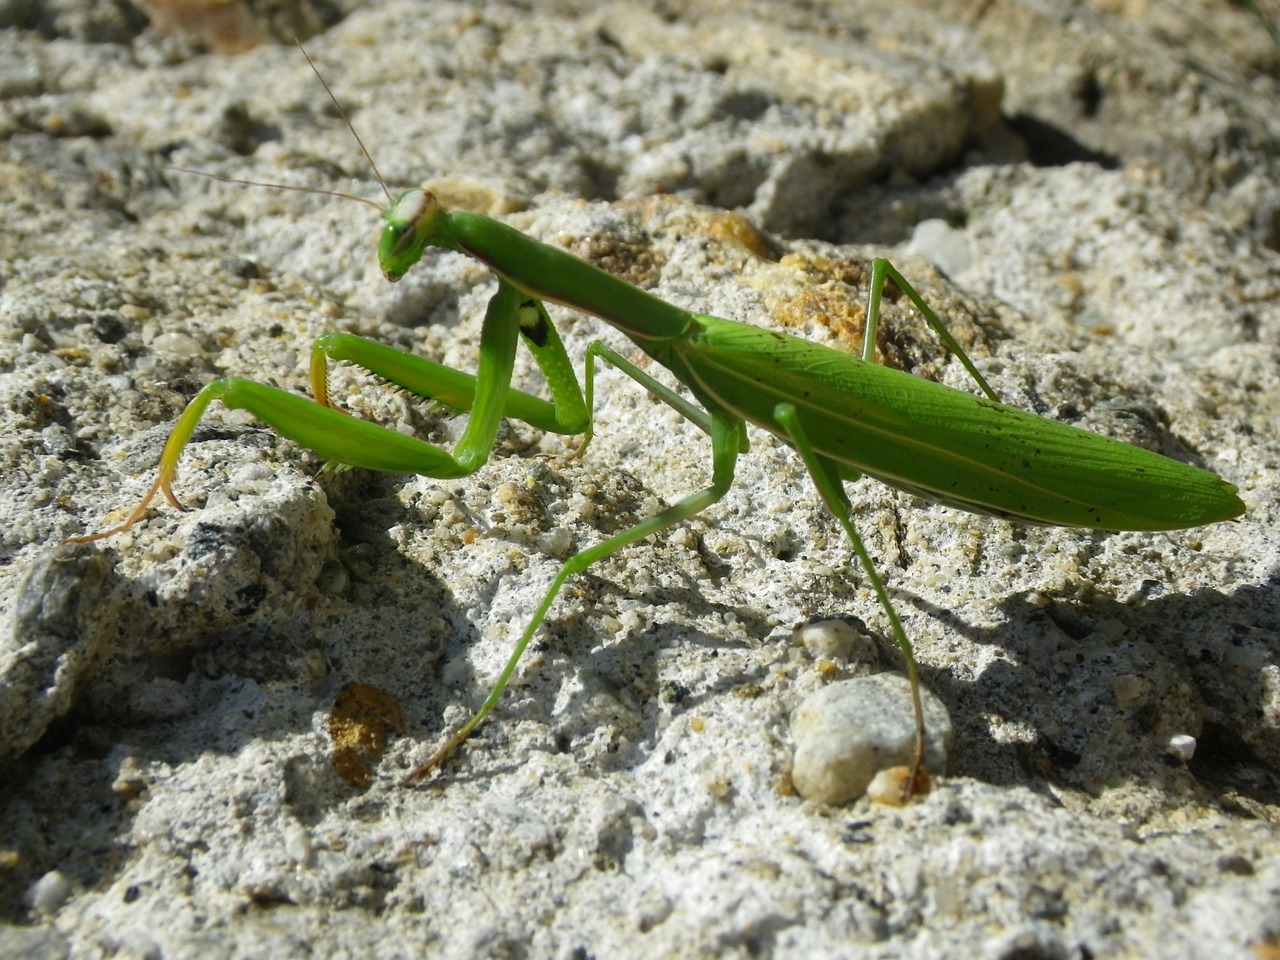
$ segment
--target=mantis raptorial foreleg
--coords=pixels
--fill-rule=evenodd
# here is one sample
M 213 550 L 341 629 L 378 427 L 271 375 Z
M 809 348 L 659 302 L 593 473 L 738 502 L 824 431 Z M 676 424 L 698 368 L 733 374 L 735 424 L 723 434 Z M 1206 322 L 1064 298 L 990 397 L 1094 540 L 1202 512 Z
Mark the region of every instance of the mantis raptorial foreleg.
M 239 378 L 217 379 L 203 388 L 181 415 L 162 453 L 157 479 L 131 514 L 122 523 L 103 532 L 70 540 L 84 543 L 126 531 L 140 519 L 159 492 L 177 509 L 184 509 L 172 489 L 180 455 L 209 404 L 218 399 L 229 409 L 243 409 L 333 464 L 402 473 L 415 473 L 443 479 L 471 475 L 488 460 L 502 416 L 515 416 L 543 430 L 574 436 L 588 429 L 589 412 L 566 352 L 541 303 L 502 280 L 489 303 L 481 331 L 479 368 L 474 376 L 355 335 L 336 333 L 323 336 L 313 345 L 311 367 L 314 401 L 274 387 Z M 350 361 L 414 394 L 472 414 L 452 453 L 434 444 L 349 415 L 333 406 L 328 395 L 328 362 L 335 360 Z M 543 373 L 552 396 L 552 403 L 510 387 L 516 346 L 522 336 Z

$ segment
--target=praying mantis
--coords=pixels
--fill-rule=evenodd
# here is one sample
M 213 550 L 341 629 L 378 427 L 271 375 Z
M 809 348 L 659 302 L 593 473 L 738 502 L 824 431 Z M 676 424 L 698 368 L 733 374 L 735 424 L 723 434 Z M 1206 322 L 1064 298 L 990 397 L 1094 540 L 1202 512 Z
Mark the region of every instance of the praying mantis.
M 388 200 L 377 255 L 386 280 L 399 281 L 431 248 L 469 256 L 486 266 L 498 282 L 483 319 L 476 373 L 460 371 L 353 334 L 328 333 L 313 343 L 310 370 L 314 401 L 246 378 L 223 378 L 205 385 L 178 419 L 161 456 L 157 477 L 138 505 L 119 526 L 77 540 L 96 540 L 126 531 L 141 519 L 159 493 L 181 511 L 173 486 L 181 453 L 213 400 L 250 414 L 332 464 L 447 479 L 472 474 L 487 462 L 502 418 L 514 418 L 543 431 L 584 438 L 573 456 L 582 456 L 591 439 L 595 362 L 612 365 L 710 436 L 710 483 L 633 526 L 567 558 L 546 591 L 479 709 L 403 782 L 422 780 L 444 762 L 491 713 L 567 581 L 608 556 L 713 507 L 732 487 L 738 457 L 748 451 L 747 424 L 762 428 L 796 451 L 826 508 L 845 532 L 902 655 L 910 686 L 915 728 L 914 757 L 903 783 L 904 797 L 925 790 L 925 729 L 917 664 L 909 640 L 854 521 L 845 483 L 865 475 L 925 500 L 1010 521 L 1111 530 L 1155 531 L 1188 528 L 1235 518 L 1246 510 L 1235 487 L 1210 471 L 1003 404 L 928 304 L 886 259 L 872 260 L 863 351 L 860 357 L 776 331 L 679 308 L 563 251 L 481 214 L 446 210 L 427 188 L 413 188 L 394 198 L 383 183 Z M 452 450 L 349 415 L 335 407 L 327 383 L 331 363 L 353 362 L 405 391 L 471 416 Z M 898 287 L 976 382 L 980 396 L 926 381 L 875 362 L 874 354 L 882 295 L 890 282 Z M 551 302 L 597 317 L 619 330 L 682 385 L 689 396 L 679 394 L 600 341 L 588 345 L 582 383 L 546 310 Z M 522 342 L 545 378 L 549 400 L 512 386 L 514 359 Z M 382 184 L 364 143 L 359 145 Z

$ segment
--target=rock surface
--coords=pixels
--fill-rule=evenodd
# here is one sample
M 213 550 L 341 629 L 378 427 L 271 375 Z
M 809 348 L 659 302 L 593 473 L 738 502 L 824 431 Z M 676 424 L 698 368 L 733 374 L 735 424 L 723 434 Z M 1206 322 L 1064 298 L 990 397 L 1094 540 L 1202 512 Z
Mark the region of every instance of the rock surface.
M 682 3 L 661 16 L 639 2 L 198 4 L 0 3 L 0 763 L 0 956 L 704 956 L 1251 957 L 1280 948 L 1280 612 L 1277 504 L 1280 406 L 1280 58 L 1254 13 L 1224 3 Z M 56 545 L 124 518 L 150 484 L 162 444 L 185 403 L 211 378 L 239 375 L 305 392 L 310 342 L 328 330 L 351 330 L 470 371 L 491 281 L 475 261 L 434 254 L 394 287 L 377 274 L 374 211 L 339 199 L 224 184 L 172 168 L 381 197 L 364 161 L 290 37 L 298 34 L 394 186 L 422 180 L 683 306 L 858 350 L 868 257 L 886 255 L 918 286 L 1008 402 L 1208 466 L 1239 486 L 1250 511 L 1237 522 L 1153 536 L 1020 527 L 915 501 L 868 481 L 849 485 L 859 523 L 956 735 L 950 774 L 910 807 L 822 806 L 794 795 L 788 717 L 810 693 L 864 670 L 793 638 L 797 623 L 861 620 L 890 668 L 899 665 L 882 613 L 793 454 L 757 433 L 730 495 L 699 518 L 625 551 L 571 582 L 494 716 L 443 773 L 417 790 L 397 782 L 478 704 L 562 559 L 707 483 L 706 437 L 615 370 L 597 376 L 596 435 L 583 460 L 566 459 L 576 443 L 509 423 L 489 464 L 464 481 L 318 471 L 319 461 L 245 416 L 213 409 L 184 453 L 176 489 L 189 512 L 160 503 L 131 532 L 97 544 Z M 376 738 L 356 787 L 335 768 L 331 713 L 353 683 L 406 731 Z M 345 368 L 332 381 L 343 407 L 451 443 L 461 425 Z M 967 387 L 960 368 L 897 300 L 887 305 L 880 355 L 915 374 Z M 606 323 L 552 311 L 575 362 L 594 338 L 635 353 Z M 516 381 L 539 382 L 522 354 Z

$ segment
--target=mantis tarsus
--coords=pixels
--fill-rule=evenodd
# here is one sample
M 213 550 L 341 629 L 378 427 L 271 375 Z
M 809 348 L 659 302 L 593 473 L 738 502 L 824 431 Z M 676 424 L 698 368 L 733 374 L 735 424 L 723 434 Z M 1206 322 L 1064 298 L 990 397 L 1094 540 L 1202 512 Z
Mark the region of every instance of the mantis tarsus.
M 929 306 L 886 259 L 873 260 L 861 359 L 790 335 L 680 309 L 554 247 L 480 214 L 446 211 L 426 188 L 414 188 L 389 201 L 377 256 L 386 279 L 396 282 L 432 247 L 465 254 L 485 264 L 499 281 L 483 321 L 477 372 L 471 375 L 352 334 L 330 333 L 315 341 L 310 371 L 315 401 L 242 378 L 219 379 L 204 387 L 181 415 L 162 453 L 158 478 L 133 512 L 118 526 L 82 540 L 111 536 L 136 524 L 158 492 L 182 510 L 172 488 L 181 452 L 211 401 L 245 410 L 333 464 L 446 478 L 470 475 L 487 461 L 502 417 L 516 418 L 542 430 L 584 437 L 580 453 L 591 439 L 593 375 L 597 358 L 619 369 L 711 436 L 711 484 L 624 531 L 569 558 L 551 583 L 481 708 L 404 782 L 420 780 L 448 757 L 491 712 L 566 580 L 608 555 L 711 507 L 731 488 L 737 457 L 748 450 L 746 423 L 762 427 L 798 452 L 824 503 L 847 534 L 904 658 L 917 728 L 914 760 L 904 780 L 906 795 L 923 787 L 924 722 L 913 650 L 850 515 L 852 506 L 842 484 L 865 474 L 918 497 L 970 511 L 1021 522 L 1118 530 L 1171 530 L 1238 517 L 1245 509 L 1234 487 L 1211 472 L 999 403 L 994 393 Z M 336 410 L 328 396 L 328 364 L 339 360 L 355 363 L 407 391 L 471 415 L 452 452 Z M 881 295 L 888 280 L 897 285 L 975 380 L 983 396 L 957 391 L 873 362 Z M 599 341 L 588 346 L 582 386 L 543 304 L 550 301 L 596 316 L 617 328 L 686 387 L 690 402 Z M 517 342 L 523 341 L 545 376 L 550 402 L 510 386 Z

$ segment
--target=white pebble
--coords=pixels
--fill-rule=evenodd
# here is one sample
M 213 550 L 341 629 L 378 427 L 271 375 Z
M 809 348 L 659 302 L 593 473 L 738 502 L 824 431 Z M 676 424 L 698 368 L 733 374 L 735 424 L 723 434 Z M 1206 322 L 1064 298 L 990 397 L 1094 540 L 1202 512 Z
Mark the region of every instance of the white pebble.
M 911 245 L 922 257 L 947 274 L 953 276 L 967 268 L 972 263 L 972 255 L 966 235 L 940 219 L 930 219 L 919 222 L 913 230 Z
M 204 351 L 198 340 L 187 334 L 178 332 L 171 332 L 158 335 L 150 344 L 152 350 L 157 353 L 168 357 L 179 358 L 191 358 L 203 356 Z
M 68 879 L 59 870 L 51 870 L 41 877 L 27 890 L 27 900 L 35 910 L 46 915 L 56 912 L 70 896 L 72 888 Z
M 885 673 L 830 684 L 805 700 L 792 716 L 791 730 L 796 746 L 791 777 L 796 790 L 804 797 L 828 804 L 843 804 L 863 796 L 876 773 L 885 768 L 910 764 L 914 755 L 915 731 L 909 684 L 902 675 Z M 949 715 L 941 702 L 927 690 L 921 690 L 928 735 L 925 742 L 926 768 L 935 775 L 945 772 L 949 747 L 953 736 Z
M 1170 737 L 1168 744 L 1168 752 L 1184 762 L 1188 762 L 1193 758 L 1197 745 L 1197 741 L 1195 737 L 1185 734 L 1178 734 Z
M 797 626 L 793 631 L 793 640 L 803 645 L 813 656 L 835 660 L 845 664 L 852 662 L 874 664 L 879 659 L 875 645 L 869 636 L 846 622 L 838 620 L 826 620 Z

